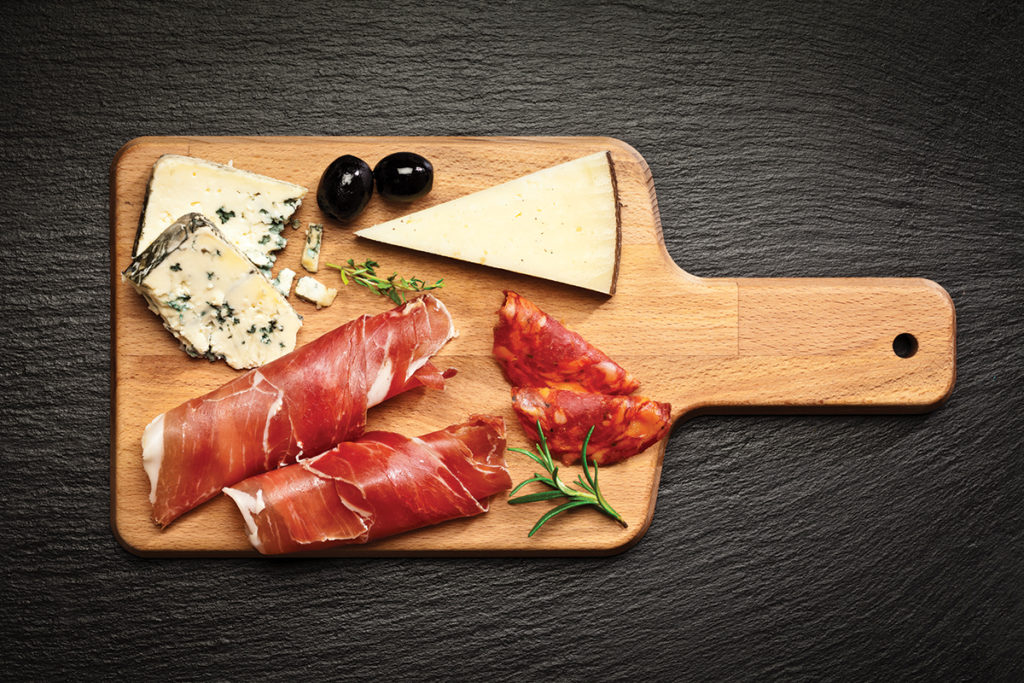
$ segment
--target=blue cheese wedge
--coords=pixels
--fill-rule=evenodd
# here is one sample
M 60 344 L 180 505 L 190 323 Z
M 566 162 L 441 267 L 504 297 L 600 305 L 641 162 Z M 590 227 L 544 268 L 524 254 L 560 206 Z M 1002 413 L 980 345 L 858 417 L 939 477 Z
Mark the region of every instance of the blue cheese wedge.
M 621 239 L 621 232 L 614 171 L 608 151 L 594 154 L 536 172 L 472 194 L 355 232 L 360 237 L 533 276 L 609 294 L 615 292 Z
M 287 298 L 290 294 L 291 289 L 296 273 L 296 272 L 289 268 L 282 268 L 278 273 L 278 274 L 271 282 L 280 293 Z
M 187 213 L 201 213 L 221 230 L 227 239 L 268 275 L 276 259 L 276 253 L 287 245 L 281 231 L 298 208 L 307 189 L 301 186 L 198 158 L 168 154 L 160 157 L 153 166 L 140 223 L 132 253 L 135 257 L 148 247 L 168 226 Z
M 151 310 L 163 319 L 164 325 L 181 343 L 183 350 L 191 356 L 225 360 L 229 366 L 238 369 L 258 367 L 294 350 L 301 319 L 285 298 L 239 249 L 233 245 L 216 225 L 199 213 L 190 213 L 175 221 L 133 259 L 123 276 L 146 300 Z
M 310 223 L 307 229 L 306 240 L 301 260 L 301 264 L 304 269 L 311 273 L 316 273 L 318 270 L 318 264 L 322 243 L 323 229 L 323 225 L 315 223 Z
M 336 297 L 338 290 L 326 286 L 314 278 L 307 276 L 303 276 L 295 286 L 295 294 L 300 298 L 316 305 L 317 309 L 331 305 Z

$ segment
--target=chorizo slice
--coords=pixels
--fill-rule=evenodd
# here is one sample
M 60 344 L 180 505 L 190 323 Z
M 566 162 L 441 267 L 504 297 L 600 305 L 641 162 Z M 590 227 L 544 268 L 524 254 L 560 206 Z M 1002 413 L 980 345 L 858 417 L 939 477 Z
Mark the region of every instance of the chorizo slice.
M 639 383 L 623 368 L 577 333 L 568 329 L 524 297 L 512 291 L 505 291 L 506 299 L 498 314 L 499 319 L 494 331 L 493 353 L 513 386 L 543 387 L 610 394 L 630 394 L 639 387 Z
M 584 393 L 549 388 L 514 387 L 512 391 L 513 406 L 524 429 L 535 439 L 538 420 L 544 433 L 552 455 L 567 465 L 576 464 L 581 458 L 581 450 L 590 428 L 595 427 L 587 448 L 588 461 L 606 465 L 620 461 L 642 452 L 665 436 L 670 428 L 671 405 L 637 396 L 623 396 L 593 393 Z

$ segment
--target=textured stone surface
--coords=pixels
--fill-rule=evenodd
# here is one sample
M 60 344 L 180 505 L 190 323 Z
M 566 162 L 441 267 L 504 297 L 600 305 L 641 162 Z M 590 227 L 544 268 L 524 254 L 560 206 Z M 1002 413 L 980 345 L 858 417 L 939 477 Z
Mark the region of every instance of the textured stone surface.
M 1024 24 L 1019 3 L 918 3 L 903 10 L 852 2 L 831 5 L 631 2 L 573 9 L 554 2 L 438 9 L 402 0 L 389 3 L 223 3 L 212 10 L 188 3 L 4 3 L 0 221 L 4 346 L 1 660 L 6 678 L 143 674 L 147 678 L 439 677 L 605 679 L 688 677 L 1024 678 L 1024 479 L 1022 453 L 1024 198 Z M 653 527 L 634 550 L 608 559 L 420 559 L 301 561 L 138 559 L 116 545 L 108 525 L 109 402 L 108 165 L 123 142 L 143 134 L 597 134 L 621 137 L 645 155 L 654 173 L 669 251 L 695 274 L 746 276 L 926 276 L 946 286 L 959 310 L 959 381 L 949 405 L 926 416 L 704 417 L 675 427 L 668 449 Z

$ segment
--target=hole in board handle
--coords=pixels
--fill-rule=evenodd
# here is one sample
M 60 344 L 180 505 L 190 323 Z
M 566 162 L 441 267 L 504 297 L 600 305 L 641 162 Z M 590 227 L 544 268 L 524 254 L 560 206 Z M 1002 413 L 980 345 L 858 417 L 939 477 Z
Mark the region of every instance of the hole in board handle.
M 906 333 L 901 333 L 894 338 L 892 345 L 893 350 L 896 355 L 901 358 L 908 358 L 914 356 L 918 349 L 918 341 L 912 334 Z

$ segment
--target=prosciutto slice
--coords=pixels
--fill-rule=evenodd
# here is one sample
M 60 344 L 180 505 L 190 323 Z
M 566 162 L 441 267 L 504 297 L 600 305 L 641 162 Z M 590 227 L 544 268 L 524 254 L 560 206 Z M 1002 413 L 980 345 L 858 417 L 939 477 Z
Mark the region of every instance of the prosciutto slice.
M 490 496 L 511 487 L 511 479 L 504 462 L 505 432 L 501 417 L 472 416 L 467 422 L 412 439 L 390 432 L 372 431 L 353 442 L 342 443 L 328 452 L 283 468 L 249 478 L 223 491 L 237 504 L 249 532 L 249 540 L 261 554 L 277 554 L 367 542 L 452 519 L 486 513 Z
M 568 466 L 580 460 L 583 443 L 592 425 L 594 430 L 587 448 L 588 461 L 606 465 L 622 460 L 642 452 L 666 435 L 670 427 L 671 405 L 636 396 L 618 396 L 544 388 L 530 388 L 514 387 L 512 391 L 513 406 L 524 429 L 536 438 L 538 419 L 552 454 Z
M 513 386 L 546 387 L 611 394 L 628 394 L 639 388 L 639 383 L 624 369 L 601 351 L 548 315 L 527 299 L 512 291 L 505 291 L 506 301 L 498 313 L 499 321 L 494 330 L 493 353 Z
M 216 495 L 221 489 L 249 477 L 296 461 L 299 457 L 319 454 L 340 442 L 362 435 L 368 408 L 416 386 L 443 388 L 445 376 L 427 361 L 455 334 L 452 319 L 442 302 L 427 294 L 377 316 L 361 316 L 282 357 L 244 375 L 203 396 L 194 398 L 155 418 L 143 434 L 143 463 L 150 480 L 154 521 L 165 526 L 185 512 Z

